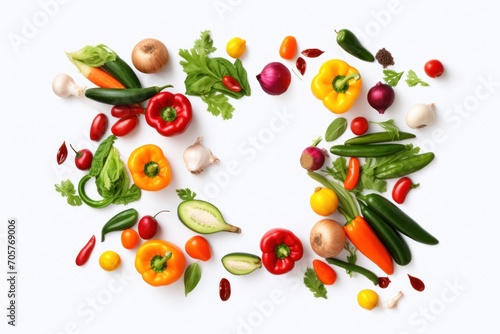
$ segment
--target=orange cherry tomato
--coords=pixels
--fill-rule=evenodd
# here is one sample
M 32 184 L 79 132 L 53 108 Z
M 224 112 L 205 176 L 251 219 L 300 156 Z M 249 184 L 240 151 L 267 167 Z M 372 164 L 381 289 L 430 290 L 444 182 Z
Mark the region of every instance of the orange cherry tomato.
M 135 230 L 131 229 L 127 229 L 121 232 L 121 241 L 124 248 L 128 249 L 132 249 L 138 246 L 139 242 L 140 242 L 140 238 L 138 234 Z
M 192 237 L 186 242 L 185 247 L 186 252 L 191 258 L 198 259 L 202 261 L 208 261 L 211 257 L 211 249 L 209 244 L 207 240 L 201 236 L 197 235 Z
M 313 261 L 313 268 L 318 278 L 323 284 L 328 285 L 333 285 L 335 282 L 337 277 L 336 273 L 332 267 L 326 263 L 320 260 L 316 259 L 314 260 Z
M 280 47 L 279 52 L 280 56 L 284 59 L 290 60 L 294 58 L 297 52 L 297 41 L 295 37 L 291 36 L 286 36 L 283 41 Z

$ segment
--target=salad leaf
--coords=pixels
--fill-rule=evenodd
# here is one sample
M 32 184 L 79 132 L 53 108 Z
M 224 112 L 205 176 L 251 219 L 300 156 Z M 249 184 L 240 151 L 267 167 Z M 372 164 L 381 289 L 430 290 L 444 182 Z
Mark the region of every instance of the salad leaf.
M 387 70 L 383 70 L 384 77 L 383 79 L 388 85 L 392 87 L 396 87 L 401 78 L 404 73 L 404 71 L 400 72 L 397 72 L 393 70 L 391 70 L 385 69 Z
M 306 270 L 305 275 L 303 281 L 306 287 L 308 287 L 311 292 L 313 293 L 314 297 L 319 298 L 323 298 L 327 299 L 327 291 L 323 283 L 320 282 L 313 268 L 308 267 Z
M 196 193 L 192 191 L 188 188 L 184 188 L 186 189 L 177 189 L 176 192 L 180 199 L 184 201 L 191 200 L 195 199 L 196 195 Z
M 195 289 L 201 279 L 201 270 L 199 264 L 195 262 L 195 263 L 190 264 L 185 270 L 184 274 L 184 278 L 185 296 Z
M 72 206 L 78 206 L 82 205 L 82 201 L 80 197 L 76 194 L 76 190 L 74 185 L 71 180 L 67 180 L 61 181 L 61 184 L 55 184 L 55 187 L 56 191 L 60 193 L 62 197 L 67 197 L 67 203 Z
M 406 77 L 406 83 L 411 87 L 415 86 L 419 84 L 422 86 L 429 86 L 429 84 L 428 83 L 421 80 L 413 70 L 409 70 Z
M 370 123 L 379 125 L 387 132 L 392 135 L 391 136 L 392 140 L 399 140 L 400 135 L 400 131 L 398 127 L 395 124 L 394 120 L 390 118 L 390 120 L 379 122 L 370 121 Z
M 326 129 L 325 138 L 326 141 L 329 142 L 333 141 L 338 138 L 346 131 L 348 122 L 346 118 L 342 117 L 337 117 L 339 118 L 334 119 Z

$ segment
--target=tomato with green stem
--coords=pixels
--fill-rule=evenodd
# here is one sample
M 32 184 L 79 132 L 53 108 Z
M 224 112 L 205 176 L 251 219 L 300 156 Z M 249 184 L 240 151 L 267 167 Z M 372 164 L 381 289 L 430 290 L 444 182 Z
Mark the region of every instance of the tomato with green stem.
M 436 59 L 432 59 L 425 63 L 424 68 L 425 73 L 429 76 L 429 77 L 434 78 L 438 77 L 442 75 L 444 71 L 444 67 L 442 63 L 438 60 Z
M 329 265 L 323 261 L 319 260 L 320 259 L 316 259 L 314 260 L 313 261 L 313 268 L 316 274 L 316 275 L 321 282 L 326 285 L 332 285 L 336 282 L 337 276 L 335 270 Z
M 82 170 L 86 170 L 90 169 L 93 160 L 93 156 L 92 152 L 88 149 L 83 149 L 76 151 L 70 143 L 70 146 L 75 153 L 75 164 L 78 169 Z
M 196 235 L 187 240 L 185 247 L 186 252 L 191 258 L 198 259 L 202 261 L 208 261 L 211 257 L 211 250 L 210 245 L 206 238 L 199 235 Z

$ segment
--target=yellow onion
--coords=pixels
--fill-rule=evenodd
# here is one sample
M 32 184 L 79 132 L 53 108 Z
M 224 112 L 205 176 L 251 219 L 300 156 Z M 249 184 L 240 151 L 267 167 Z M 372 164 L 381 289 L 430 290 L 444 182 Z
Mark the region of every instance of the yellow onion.
M 148 38 L 137 43 L 132 52 L 132 62 L 136 69 L 143 73 L 156 73 L 162 70 L 167 63 L 169 58 L 168 50 L 164 44 L 160 41 L 156 39 L 152 38 Z
M 325 258 L 335 257 L 343 250 L 346 240 L 346 235 L 343 226 L 335 220 L 329 219 L 321 219 L 312 227 L 310 235 L 310 243 L 313 250 L 318 256 Z

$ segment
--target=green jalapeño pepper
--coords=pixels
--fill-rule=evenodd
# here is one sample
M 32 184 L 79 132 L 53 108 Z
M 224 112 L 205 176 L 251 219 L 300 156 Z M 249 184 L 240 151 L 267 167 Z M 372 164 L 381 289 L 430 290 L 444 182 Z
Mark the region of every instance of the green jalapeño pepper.
M 281 228 L 275 228 L 268 231 L 262 238 L 260 243 L 260 247 L 263 253 L 262 258 L 262 262 L 265 268 L 271 273 L 277 275 L 284 274 L 290 271 L 294 268 L 295 262 L 301 259 L 303 255 L 303 247 L 300 239 L 289 230 Z
M 373 62 L 375 59 L 372 53 L 367 50 L 361 43 L 355 35 L 354 33 L 347 29 L 342 29 L 337 32 L 337 39 L 336 37 L 337 42 L 345 51 L 359 59 L 369 62 Z
M 149 100 L 145 114 L 145 119 L 150 126 L 156 129 L 159 134 L 167 137 L 177 135 L 182 133 L 186 130 L 190 123 L 192 118 L 192 107 L 188 98 L 181 94 L 175 94 L 168 92 L 160 92 Z

